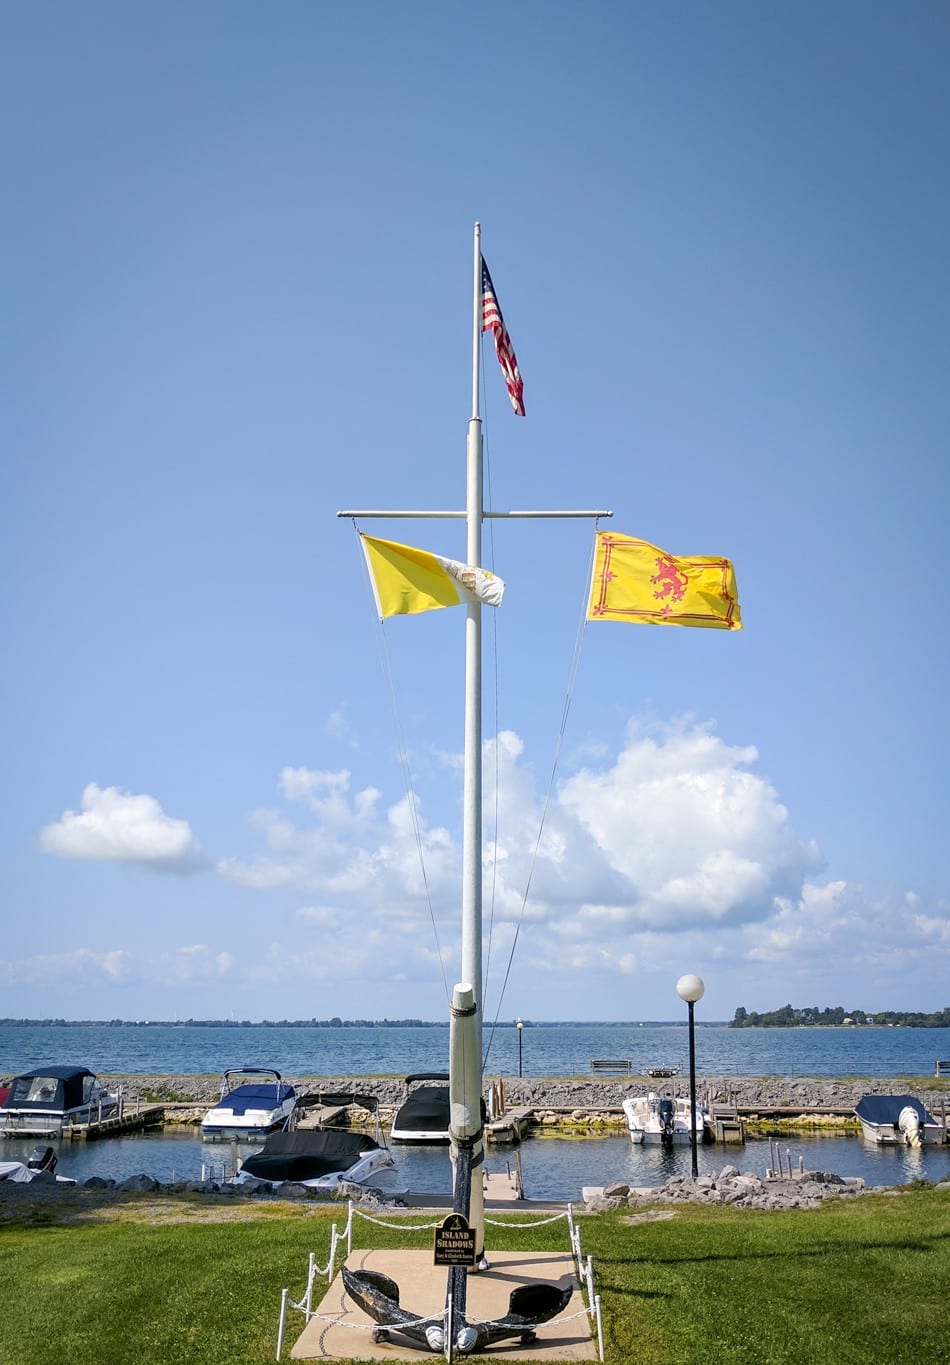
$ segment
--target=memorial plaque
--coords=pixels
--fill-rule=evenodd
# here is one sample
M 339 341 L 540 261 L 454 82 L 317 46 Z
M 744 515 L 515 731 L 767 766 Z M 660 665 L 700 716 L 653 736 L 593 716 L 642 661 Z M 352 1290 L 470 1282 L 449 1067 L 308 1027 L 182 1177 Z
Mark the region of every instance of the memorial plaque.
M 475 1233 L 464 1216 L 456 1212 L 447 1216 L 435 1230 L 434 1245 L 434 1264 L 438 1266 L 474 1266 L 476 1258 L 475 1249 Z

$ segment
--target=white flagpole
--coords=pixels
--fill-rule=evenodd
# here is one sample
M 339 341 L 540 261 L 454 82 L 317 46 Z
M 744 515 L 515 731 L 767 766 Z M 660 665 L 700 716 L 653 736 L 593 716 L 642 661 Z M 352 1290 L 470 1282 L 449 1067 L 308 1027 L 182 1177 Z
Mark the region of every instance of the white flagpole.
M 476 602 L 468 606 L 466 624 L 465 725 L 464 752 L 462 918 L 461 981 L 472 986 L 477 1010 L 477 1031 L 480 1045 L 483 1001 L 481 925 L 482 866 L 481 861 L 482 824 L 481 817 L 482 793 L 481 652 L 481 604 Z M 480 226 L 476 222 L 474 234 L 473 305 L 473 413 L 468 425 L 466 479 L 467 565 L 481 565 L 481 534 L 483 511 L 483 465 L 481 420 L 479 414 L 479 363 L 481 276 Z
M 465 1097 L 471 1123 L 481 1130 L 483 981 L 482 976 L 482 631 L 482 605 L 476 601 L 467 606 L 466 626 L 462 886 L 461 985 L 471 987 L 475 1008 L 468 1035 L 477 1063 L 466 1070 Z M 482 435 L 479 411 L 479 351 L 481 331 L 481 265 L 480 226 L 476 222 L 474 232 L 473 277 L 473 350 L 472 411 L 467 434 L 466 486 L 467 564 L 481 566 L 481 531 L 484 512 Z M 470 1167 L 469 1222 L 475 1232 L 477 1260 L 482 1261 L 484 1252 L 483 1149 L 481 1137 L 477 1140 Z M 462 1084 L 462 1077 L 453 1077 L 454 1087 Z

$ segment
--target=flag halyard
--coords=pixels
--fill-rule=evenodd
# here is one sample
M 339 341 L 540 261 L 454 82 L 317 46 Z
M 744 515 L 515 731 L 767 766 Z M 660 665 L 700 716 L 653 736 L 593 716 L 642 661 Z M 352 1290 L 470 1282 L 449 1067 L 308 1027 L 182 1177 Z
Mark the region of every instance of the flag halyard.
M 481 256 L 482 332 L 489 331 L 493 333 L 496 354 L 504 376 L 506 386 L 515 415 L 525 416 L 524 386 L 509 334 L 505 324 L 486 262 Z

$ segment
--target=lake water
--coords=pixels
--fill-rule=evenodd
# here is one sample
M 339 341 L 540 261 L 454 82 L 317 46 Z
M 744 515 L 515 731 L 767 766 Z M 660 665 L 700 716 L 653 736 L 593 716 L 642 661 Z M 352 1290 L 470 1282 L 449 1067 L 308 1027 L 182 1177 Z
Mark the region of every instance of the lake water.
M 64 1024 L 56 1026 L 0 1025 L 0 1075 L 11 1075 L 47 1062 L 83 1064 L 102 1074 L 218 1074 L 229 1066 L 271 1066 L 290 1076 L 404 1075 L 414 1071 L 447 1070 L 448 1027 L 137 1026 Z M 853 1076 L 874 1078 L 932 1076 L 936 1059 L 950 1059 L 950 1030 L 853 1028 L 736 1030 L 721 1024 L 698 1024 L 696 1031 L 697 1071 L 700 1076 Z M 635 1146 L 624 1136 L 582 1139 L 544 1136 L 530 1139 L 520 1148 L 526 1194 L 533 1199 L 580 1199 L 582 1186 L 623 1182 L 657 1186 L 673 1175 L 690 1173 L 690 1149 Z M 684 1024 L 542 1024 L 523 1028 L 520 1064 L 524 1076 L 589 1076 L 592 1058 L 628 1057 L 637 1073 L 657 1064 L 688 1070 L 688 1032 Z M 83 1180 L 94 1174 L 119 1179 L 145 1172 L 163 1182 L 200 1178 L 202 1162 L 219 1161 L 225 1154 L 219 1146 L 203 1143 L 194 1130 L 167 1130 L 92 1143 L 59 1143 L 59 1173 Z M 855 1136 L 784 1137 L 781 1141 L 783 1163 L 863 1178 L 871 1185 L 903 1184 L 915 1179 L 950 1180 L 950 1145 L 921 1149 L 882 1149 Z M 390 1190 L 443 1194 L 450 1186 L 449 1162 L 444 1148 L 394 1148 L 396 1167 L 373 1182 Z M 775 1159 L 767 1139 L 753 1139 L 744 1146 L 704 1146 L 699 1149 L 700 1171 L 717 1171 L 728 1162 L 762 1176 Z M 505 1026 L 490 1039 L 486 1075 L 518 1075 L 519 1031 Z M 4 1140 L 0 1146 L 4 1159 L 24 1159 L 35 1143 Z M 489 1148 L 487 1169 L 498 1171 L 515 1158 L 511 1148 Z
M 632 1144 L 627 1137 L 573 1138 L 544 1136 L 528 1138 L 519 1149 L 489 1146 L 486 1161 L 488 1171 L 502 1171 L 520 1155 L 527 1198 L 580 1201 L 583 1186 L 601 1186 L 620 1180 L 632 1185 L 657 1186 L 672 1176 L 690 1174 L 690 1146 L 668 1148 Z M 89 1143 L 55 1142 L 59 1160 L 57 1173 L 82 1181 L 94 1175 L 121 1180 L 144 1172 L 163 1183 L 200 1179 L 203 1165 L 233 1160 L 231 1144 L 204 1143 L 194 1129 L 168 1129 Z M 869 1185 L 899 1185 L 917 1179 L 950 1180 L 950 1145 L 917 1149 L 877 1147 L 856 1136 L 784 1136 L 780 1141 L 782 1168 L 830 1171 L 841 1176 L 862 1176 Z M 370 1183 L 384 1190 L 444 1195 L 451 1187 L 450 1165 L 446 1148 L 394 1147 L 395 1168 L 378 1173 Z M 777 1161 L 768 1139 L 749 1139 L 744 1146 L 702 1145 L 698 1151 L 699 1172 L 718 1172 L 727 1163 L 761 1176 Z M 4 1160 L 25 1160 L 38 1139 L 0 1141 L 0 1152 Z M 252 1143 L 237 1147 L 242 1158 L 261 1146 Z
M 418 1027 L 239 1026 L 31 1025 L 0 1024 L 0 1075 L 15 1074 L 46 1062 L 86 1065 L 99 1074 L 220 1074 L 227 1066 L 269 1066 L 289 1076 L 405 1075 L 417 1071 L 440 1071 L 448 1068 L 448 1026 Z M 702 1076 L 933 1076 L 936 1059 L 950 1059 L 950 1029 L 870 1028 L 737 1029 L 699 1022 L 696 1028 L 697 1073 Z M 531 1077 L 588 1076 L 593 1058 L 628 1058 L 639 1075 L 651 1066 L 670 1065 L 688 1071 L 688 1029 L 683 1023 L 647 1023 L 527 1025 L 520 1033 L 521 1074 Z M 485 1032 L 486 1075 L 519 1075 L 519 1031 L 510 1025 Z

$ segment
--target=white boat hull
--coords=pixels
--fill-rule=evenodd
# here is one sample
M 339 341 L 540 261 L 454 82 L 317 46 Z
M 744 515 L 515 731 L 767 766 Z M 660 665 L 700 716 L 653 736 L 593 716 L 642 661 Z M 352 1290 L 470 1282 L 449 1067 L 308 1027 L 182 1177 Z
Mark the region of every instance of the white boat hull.
M 377 1171 L 395 1166 L 394 1160 L 389 1150 L 382 1149 L 367 1153 L 345 1170 L 330 1172 L 317 1177 L 288 1181 L 279 1180 L 267 1181 L 249 1172 L 240 1171 L 231 1183 L 238 1185 L 247 1183 L 266 1184 L 276 1188 L 285 1183 L 291 1183 L 314 1189 L 336 1189 L 342 1184 L 365 1184 Z
M 10 1110 L 0 1114 L 0 1136 L 59 1138 L 72 1127 L 115 1117 L 119 1111 L 118 1096 L 104 1096 L 102 1102 L 78 1107 L 65 1112 L 60 1111 Z
M 202 1139 L 209 1141 L 239 1141 L 263 1138 L 276 1131 L 291 1127 L 298 1102 L 298 1096 L 293 1086 L 283 1082 L 279 1072 L 266 1068 L 233 1068 L 225 1072 L 221 1094 L 216 1105 L 204 1115 L 202 1122 Z
M 909 1146 L 915 1144 L 911 1142 L 909 1135 L 895 1128 L 893 1124 L 876 1125 L 861 1120 L 862 1135 L 865 1140 L 881 1145 Z M 942 1144 L 945 1140 L 944 1131 L 939 1124 L 922 1124 L 918 1132 L 921 1145 L 933 1145 Z
M 271 1133 L 288 1125 L 295 1110 L 296 1099 L 277 1109 L 249 1111 L 238 1117 L 225 1107 L 208 1111 L 202 1123 L 202 1138 L 209 1141 L 252 1140 L 265 1137 Z
M 691 1124 L 689 1100 L 683 1096 L 672 1099 L 672 1117 L 664 1122 L 661 1112 L 660 1098 L 652 1091 L 648 1096 L 629 1097 L 622 1102 L 631 1141 L 636 1144 L 670 1144 L 675 1145 L 691 1143 L 694 1128 L 697 1142 L 702 1142 L 704 1134 L 704 1112 L 698 1104 Z

